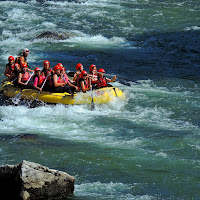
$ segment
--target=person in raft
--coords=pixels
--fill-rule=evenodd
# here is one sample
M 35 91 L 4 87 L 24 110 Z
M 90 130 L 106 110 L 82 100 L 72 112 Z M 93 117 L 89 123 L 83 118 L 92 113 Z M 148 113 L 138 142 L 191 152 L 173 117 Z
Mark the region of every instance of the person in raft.
M 75 91 L 78 91 L 78 87 L 74 85 L 69 81 L 71 81 L 66 74 L 66 69 L 64 67 L 60 67 L 60 70 L 62 78 L 63 78 L 67 85 L 69 89 L 69 93 L 73 94 Z
M 76 70 L 77 70 L 75 74 L 74 73 L 73 81 L 78 85 L 79 80 L 81 75 L 81 71 L 82 72 L 84 68 L 82 64 L 80 63 L 79 62 L 76 66 Z
M 29 54 L 29 50 L 30 49 L 26 48 L 22 51 L 22 55 L 19 56 L 15 59 L 15 63 L 18 63 L 21 67 L 22 70 L 22 64 L 26 64 L 28 68 L 26 69 L 29 71 L 33 72 L 33 70 L 29 69 L 29 64 L 28 66 L 27 58 Z
M 45 79 L 45 76 L 42 75 L 41 70 L 39 67 L 37 67 L 34 69 L 33 84 L 33 88 L 38 90 L 41 91 L 42 91 L 42 88 L 41 87 Z
M 97 80 L 98 78 L 97 83 L 97 88 L 107 87 L 111 87 L 113 86 L 109 84 L 106 82 L 111 82 L 115 81 L 116 77 L 116 75 L 113 75 L 115 76 L 111 79 L 108 78 L 104 76 L 105 72 L 105 70 L 101 68 L 98 70 L 98 76 Z
M 65 74 L 65 75 L 69 81 L 70 83 L 74 83 L 74 81 L 69 78 L 66 73 L 66 69 L 64 67 L 62 63 L 58 63 L 57 65 L 61 67 L 61 72 L 63 72 L 63 74 Z M 65 70 L 63 71 L 62 70 L 63 68 Z
M 87 91 L 91 89 L 92 88 L 92 84 L 91 86 L 88 75 L 86 71 L 84 69 L 81 73 L 78 84 L 78 91 L 86 92 Z
M 8 58 L 8 62 L 5 69 L 4 75 L 5 75 L 8 79 L 14 70 L 14 66 L 15 58 L 13 56 L 9 56 Z
M 30 74 L 28 71 L 28 68 L 27 63 L 26 65 L 25 63 L 21 65 L 22 69 L 20 73 L 19 72 L 18 80 L 18 84 L 21 88 L 25 89 L 23 88 L 32 88 L 32 84 L 30 83 L 30 79 L 28 78 L 30 78 L 31 75 Z M 28 83 L 28 79 L 29 81 Z
M 21 70 L 20 65 L 17 63 L 15 63 L 14 66 L 14 70 L 10 76 L 8 80 L 12 82 L 14 86 L 17 86 L 18 84 L 17 85 L 18 81 L 17 82 L 18 78 L 18 77 Z
M 60 66 L 58 65 L 57 64 L 54 68 L 53 83 L 53 91 L 59 93 L 67 92 L 70 93 L 69 89 L 70 90 L 73 87 L 75 87 L 76 90 L 76 86 L 74 86 L 70 87 L 67 82 L 68 81 L 65 81 L 61 74 L 60 70 Z
M 96 86 L 98 78 L 97 80 L 98 76 L 97 75 L 97 69 L 96 65 L 92 64 L 91 66 L 90 64 L 89 71 L 88 75 L 89 73 L 89 77 L 91 80 L 92 88 L 94 89 Z
M 47 80 L 44 86 L 43 90 L 47 91 L 51 91 L 51 89 L 53 86 L 52 75 L 53 77 L 53 71 L 50 66 L 50 62 L 47 60 L 46 59 L 43 63 L 43 68 L 41 74 L 42 72 L 42 76 L 46 77 L 48 76 Z M 49 73 L 49 77 L 48 75 Z

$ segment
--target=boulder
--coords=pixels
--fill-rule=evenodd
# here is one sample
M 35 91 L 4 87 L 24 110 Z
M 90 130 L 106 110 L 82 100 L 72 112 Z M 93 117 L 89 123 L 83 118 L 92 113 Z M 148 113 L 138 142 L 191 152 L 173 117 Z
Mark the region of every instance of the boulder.
M 46 31 L 42 33 L 37 36 L 36 39 L 40 39 L 44 38 L 49 39 L 60 40 L 64 40 L 69 39 L 72 35 L 73 34 L 65 33 L 61 33 L 49 31 Z
M 69 196 L 73 194 L 74 188 L 74 184 L 75 178 L 62 171 L 54 170 L 36 163 L 30 162 L 23 160 L 22 162 L 16 165 L 8 165 L 0 166 L 0 184 L 1 196 L 7 197 L 4 199 L 23 200 L 30 200 L 34 199 L 35 200 L 39 199 L 50 200 L 65 199 Z

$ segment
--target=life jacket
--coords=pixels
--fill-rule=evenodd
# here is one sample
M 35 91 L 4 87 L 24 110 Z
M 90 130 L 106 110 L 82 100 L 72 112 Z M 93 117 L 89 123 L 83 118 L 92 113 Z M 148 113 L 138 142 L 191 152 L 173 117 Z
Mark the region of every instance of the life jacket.
M 65 83 L 65 79 L 64 81 L 61 75 L 57 75 L 57 83 Z
M 27 82 L 30 76 L 31 75 L 27 72 L 23 73 L 22 72 L 22 76 L 21 81 L 25 83 L 26 82 Z
M 94 79 L 98 79 L 98 77 L 95 73 L 94 75 L 90 73 L 89 75 L 92 79 L 93 76 Z M 94 86 L 94 84 L 97 84 L 97 80 L 92 80 L 91 78 L 91 82 Z
M 84 81 L 85 88 L 88 89 L 89 88 L 89 84 L 88 81 L 82 78 L 79 78 L 79 81 L 77 87 L 78 85 L 78 91 L 80 92 L 82 90 L 81 87 L 81 82 Z
M 43 67 L 42 73 L 43 71 L 46 78 L 48 74 L 48 73 L 52 74 L 52 69 L 50 68 L 49 70 L 44 68 Z
M 34 76 L 33 81 L 34 81 L 36 77 L 38 78 L 38 84 L 36 85 L 41 86 L 42 86 L 43 82 L 43 80 L 44 80 L 42 75 L 38 76 L 40 77 L 37 76 Z
M 24 63 L 27 64 L 28 68 L 29 66 L 27 60 L 28 59 L 24 56 L 20 56 L 15 59 L 15 63 L 18 63 L 21 67 L 20 57 L 24 57 Z
M 14 64 L 12 64 L 8 63 L 8 64 L 5 66 L 10 68 L 9 69 L 8 74 L 11 75 L 14 70 Z
M 98 88 L 107 87 L 107 84 L 106 77 L 103 77 L 103 78 L 99 76 L 98 75 L 97 86 Z
M 43 71 L 46 78 L 49 72 L 50 74 L 47 79 L 47 83 L 46 86 L 48 83 L 51 88 L 53 86 L 53 82 L 52 78 L 53 80 L 53 75 L 51 67 L 49 70 L 48 70 L 44 68 L 43 67 L 42 73 Z

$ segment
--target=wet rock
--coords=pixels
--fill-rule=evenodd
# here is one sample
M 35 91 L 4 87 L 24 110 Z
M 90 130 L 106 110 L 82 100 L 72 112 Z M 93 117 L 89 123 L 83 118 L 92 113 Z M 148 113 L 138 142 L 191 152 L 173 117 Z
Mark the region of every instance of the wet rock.
M 49 39 L 60 40 L 64 40 L 68 39 L 72 36 L 74 35 L 67 33 L 62 33 L 47 31 L 46 31 L 42 33 L 37 36 L 36 39 L 40 39 L 44 38 Z
M 67 174 L 67 173 L 51 169 L 36 163 L 30 162 L 24 160 L 17 165 L 8 165 L 0 166 L 0 182 L 1 196 L 5 196 L 7 200 L 8 199 L 13 199 L 17 200 L 20 199 L 24 200 L 41 199 L 39 200 L 45 199 L 52 200 L 61 199 L 65 199 L 69 196 L 73 194 L 74 188 L 74 181 L 75 181 L 74 177 Z

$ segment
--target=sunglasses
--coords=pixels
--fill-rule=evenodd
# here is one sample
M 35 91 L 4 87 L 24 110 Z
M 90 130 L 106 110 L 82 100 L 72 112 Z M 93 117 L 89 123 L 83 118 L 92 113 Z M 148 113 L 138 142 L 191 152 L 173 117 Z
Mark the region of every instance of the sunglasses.
M 87 76 L 87 74 L 85 74 L 82 76 Z

